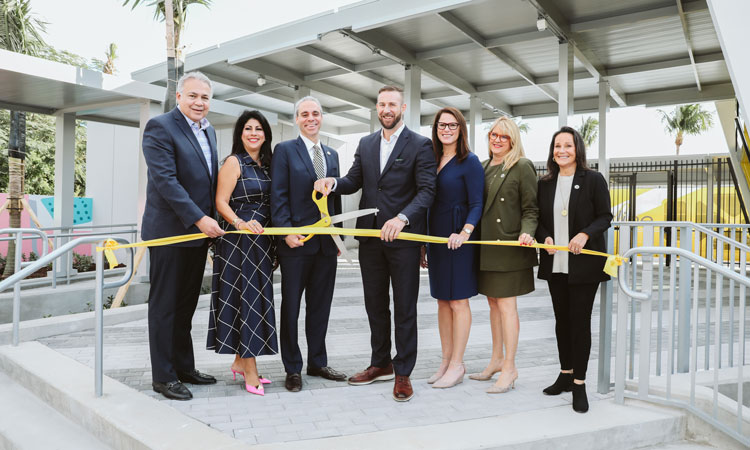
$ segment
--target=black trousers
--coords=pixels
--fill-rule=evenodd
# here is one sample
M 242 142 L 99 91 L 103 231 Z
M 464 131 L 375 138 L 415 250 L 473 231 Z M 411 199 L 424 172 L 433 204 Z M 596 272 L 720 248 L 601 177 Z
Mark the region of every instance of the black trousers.
M 153 381 L 165 383 L 178 380 L 177 373 L 190 372 L 195 368 L 191 329 L 191 323 L 197 304 L 205 268 L 208 243 L 196 247 L 181 247 L 167 246 L 153 247 L 149 249 L 150 263 L 150 283 L 148 317 L 149 341 Z
M 392 361 L 396 375 L 409 376 L 415 366 L 417 354 L 417 302 L 419 287 L 419 267 L 420 251 L 418 246 L 408 247 L 387 247 L 378 239 L 369 239 L 360 245 L 359 256 L 364 292 L 365 305 L 371 333 L 371 366 L 387 367 Z M 392 283 L 393 293 L 394 316 L 396 351 L 396 356 L 391 360 L 391 327 L 389 287 Z
M 337 259 L 336 255 L 324 255 L 319 251 L 316 255 L 284 256 L 279 257 L 282 278 L 281 285 L 282 299 L 281 303 L 280 338 L 282 362 L 287 373 L 301 373 L 303 362 L 298 340 L 298 323 L 302 294 L 305 293 L 305 332 L 308 350 L 307 359 L 308 367 L 322 368 L 328 365 L 325 340 L 328 326 L 336 275 Z
M 573 370 L 574 379 L 585 380 L 591 346 L 591 317 L 594 302 L 599 283 L 579 284 L 568 284 L 568 274 L 553 273 L 548 280 L 548 284 L 551 295 L 556 322 L 555 329 L 561 370 Z

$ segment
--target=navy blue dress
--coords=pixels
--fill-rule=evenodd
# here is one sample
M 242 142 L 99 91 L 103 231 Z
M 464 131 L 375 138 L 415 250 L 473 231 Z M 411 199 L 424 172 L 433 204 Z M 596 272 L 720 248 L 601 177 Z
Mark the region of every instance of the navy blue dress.
M 274 354 L 278 353 L 273 293 L 272 273 L 274 254 L 272 237 L 261 235 L 237 234 L 226 234 L 216 240 L 212 285 L 211 305 L 207 343 L 207 349 L 224 354 L 238 354 L 243 358 Z M 244 221 L 257 220 L 263 227 L 270 226 L 270 192 L 271 181 L 269 168 L 260 166 L 247 154 L 229 156 L 239 158 L 241 174 L 230 197 L 229 206 Z M 221 219 L 222 228 L 226 231 L 236 230 L 231 224 Z
M 454 157 L 438 172 L 436 194 L 434 202 L 428 213 L 429 234 L 435 236 L 448 237 L 453 233 L 459 233 L 467 222 L 475 226 L 480 222 L 483 205 L 484 181 L 484 170 L 476 155 L 471 152 L 467 158 L 460 162 Z M 477 294 L 478 252 L 477 245 L 465 244 L 456 250 L 449 250 L 446 244 L 427 244 L 427 254 L 431 296 L 440 300 L 455 300 L 468 298 Z M 479 236 L 475 231 L 471 236 Z

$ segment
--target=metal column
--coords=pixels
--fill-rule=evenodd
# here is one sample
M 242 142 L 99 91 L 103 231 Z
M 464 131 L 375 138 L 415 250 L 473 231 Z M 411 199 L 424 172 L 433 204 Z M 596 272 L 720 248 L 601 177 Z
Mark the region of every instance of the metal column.
M 469 137 L 470 141 L 469 143 L 471 151 L 475 152 L 479 144 L 480 129 L 482 121 L 482 103 L 478 96 L 472 95 L 470 98 L 470 108 L 468 121 L 469 123 Z
M 558 126 L 560 127 L 568 125 L 569 117 L 573 115 L 574 111 L 574 66 L 573 62 L 574 50 L 572 43 L 562 41 L 559 45 L 559 74 L 558 83 L 559 87 L 558 91 Z
M 56 116 L 55 178 L 54 191 L 54 223 L 56 227 L 64 227 L 59 233 L 64 234 L 70 233 L 74 220 L 74 191 L 75 169 L 75 147 L 76 113 L 65 113 Z M 70 252 L 61 256 L 57 265 L 58 276 L 65 276 L 76 272 L 72 268 L 72 260 Z M 61 238 L 57 245 L 63 245 L 70 238 Z
M 418 133 L 421 126 L 421 67 L 411 65 L 405 69 L 404 100 L 407 106 L 404 116 L 404 122 L 408 128 Z

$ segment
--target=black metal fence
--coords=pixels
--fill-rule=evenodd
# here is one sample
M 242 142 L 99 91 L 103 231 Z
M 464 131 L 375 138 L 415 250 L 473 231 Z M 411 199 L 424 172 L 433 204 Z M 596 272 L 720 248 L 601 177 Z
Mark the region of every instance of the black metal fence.
M 686 159 L 671 160 L 610 162 L 610 192 L 614 221 L 686 221 L 701 223 L 750 224 L 747 212 L 742 204 L 737 182 L 728 156 L 690 160 Z M 546 167 L 537 164 L 537 171 L 540 176 L 546 174 Z M 590 165 L 594 170 L 598 169 L 598 164 L 592 161 Z

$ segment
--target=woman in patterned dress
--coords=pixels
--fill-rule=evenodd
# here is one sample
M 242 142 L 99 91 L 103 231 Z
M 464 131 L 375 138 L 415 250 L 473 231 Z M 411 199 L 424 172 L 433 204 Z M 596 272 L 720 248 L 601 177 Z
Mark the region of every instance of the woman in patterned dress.
M 207 348 L 218 353 L 236 355 L 231 370 L 234 376 L 238 373 L 244 376 L 246 390 L 257 395 L 264 395 L 263 384 L 270 382 L 258 374 L 255 357 L 277 353 L 272 275 L 275 260 L 273 242 L 271 236 L 229 233 L 216 240 Z M 233 134 L 232 154 L 226 159 L 219 172 L 216 199 L 217 210 L 223 218 L 222 226 L 225 231 L 246 230 L 259 234 L 270 222 L 270 176 L 272 131 L 265 117 L 259 111 L 246 111 L 237 120 Z

